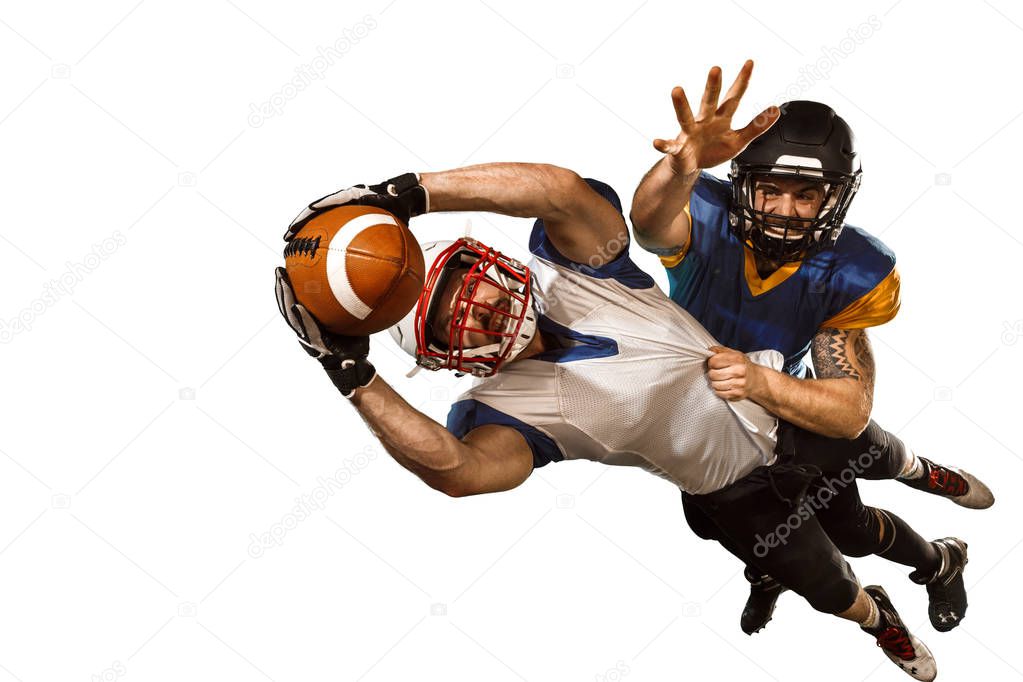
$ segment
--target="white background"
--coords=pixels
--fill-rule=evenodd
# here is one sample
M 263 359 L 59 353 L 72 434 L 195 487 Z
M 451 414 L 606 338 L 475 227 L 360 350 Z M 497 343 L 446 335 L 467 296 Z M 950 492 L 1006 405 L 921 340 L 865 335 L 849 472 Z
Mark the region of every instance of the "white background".
M 1023 675 L 1016 630 L 1023 537 L 1015 483 L 1023 473 L 1018 427 L 1023 315 L 1016 288 L 1020 255 L 1018 153 L 1023 134 L 1018 78 L 1023 11 L 1006 0 L 958 3 L 955 11 L 921 0 L 850 3 L 588 3 L 377 0 L 366 3 L 132 0 L 102 3 L 10 3 L 0 8 L 0 167 L 2 171 L 0 406 L 0 680 L 663 680 L 668 679 L 897 680 L 903 677 L 853 624 L 813 612 L 798 596 L 785 595 L 768 630 L 750 639 L 737 626 L 747 586 L 733 557 L 690 534 L 682 519 L 677 489 L 645 473 L 582 462 L 547 466 L 514 492 L 453 500 L 429 489 L 390 459 L 278 318 L 271 287 L 284 228 L 305 202 L 338 188 L 404 173 L 495 160 L 550 161 L 611 183 L 628 203 L 641 174 L 658 158 L 650 139 L 676 133 L 668 91 L 678 83 L 697 99 L 710 65 L 722 65 L 727 85 L 747 56 L 758 63 L 737 123 L 786 98 L 813 98 L 833 105 L 857 132 L 866 175 L 849 217 L 895 248 L 903 281 L 903 309 L 897 320 L 872 333 L 879 368 L 874 416 L 930 457 L 965 466 L 992 483 L 999 502 L 987 512 L 970 511 L 890 482 L 862 483 L 867 501 L 895 510 L 928 537 L 961 536 L 970 543 L 970 612 L 960 629 L 940 635 L 927 624 L 925 592 L 899 567 L 874 558 L 853 560 L 863 583 L 882 583 L 938 659 L 942 679 L 1012 680 Z M 384 337 L 375 337 L 371 359 L 412 404 L 440 419 L 459 388 L 451 376 L 402 377 L 410 365 Z M 529 222 L 474 215 L 473 234 L 521 256 Z M 424 240 L 462 232 L 466 216 L 435 214 L 412 224 Z M 296 498 L 320 494 L 329 477 L 339 480 L 322 508 L 297 521 Z M 288 84 L 319 66 L 332 45 L 331 64 L 299 91 Z M 281 542 L 259 553 L 251 538 L 273 531 Z M 637 261 L 666 283 L 655 258 L 634 251 Z

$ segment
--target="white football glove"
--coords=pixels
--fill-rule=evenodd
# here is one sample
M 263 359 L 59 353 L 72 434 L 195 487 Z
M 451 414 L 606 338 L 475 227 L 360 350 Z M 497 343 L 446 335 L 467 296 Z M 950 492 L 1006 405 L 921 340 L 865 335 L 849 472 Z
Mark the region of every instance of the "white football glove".
M 391 213 L 407 226 L 412 217 L 428 212 L 428 192 L 419 182 L 419 176 L 414 173 L 407 173 L 368 187 L 362 184 L 347 188 L 321 198 L 311 204 L 301 212 L 291 224 L 283 239 L 290 242 L 306 223 L 318 214 L 336 207 L 346 205 L 366 205 L 379 207 Z
M 276 297 L 280 312 L 297 336 L 301 345 L 309 355 L 317 359 L 324 368 L 333 383 L 346 398 L 351 398 L 357 388 L 368 386 L 376 376 L 375 368 L 367 359 L 369 351 L 369 336 L 344 336 L 328 332 L 303 305 L 297 302 L 292 285 L 284 268 L 278 267 L 276 271 Z
M 284 241 L 291 241 L 301 228 L 313 217 L 321 212 L 335 207 L 354 203 L 358 204 L 361 198 L 376 193 L 361 185 L 357 185 L 336 192 L 323 197 L 310 204 L 293 220 L 284 236 Z

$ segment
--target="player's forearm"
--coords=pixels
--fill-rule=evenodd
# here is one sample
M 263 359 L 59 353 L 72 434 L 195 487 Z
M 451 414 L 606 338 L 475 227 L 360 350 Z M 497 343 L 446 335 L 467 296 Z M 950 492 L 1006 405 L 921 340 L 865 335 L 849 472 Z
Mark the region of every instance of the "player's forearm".
M 431 212 L 444 211 L 488 211 L 516 217 L 543 217 L 556 215 L 564 211 L 571 197 L 572 187 L 582 180 L 574 172 L 551 165 L 520 163 L 492 163 L 461 168 L 435 173 L 422 173 L 420 182 L 429 192 Z
M 699 167 L 681 172 L 674 171 L 665 157 L 652 167 L 641 181 L 634 195 L 631 213 L 632 223 L 638 239 L 641 243 L 656 243 L 663 235 L 683 232 L 688 236 L 688 219 L 683 210 L 689 199 L 700 173 Z
M 753 400 L 781 418 L 807 430 L 832 438 L 854 438 L 860 434 L 869 422 L 871 407 L 870 400 L 858 382 L 852 379 L 797 379 L 787 374 L 762 366 L 758 371 L 762 374 L 750 396 Z
M 350 400 L 370 428 L 393 458 L 433 488 L 447 493 L 453 481 L 453 472 L 465 462 L 464 452 L 467 446 L 455 437 L 441 425 L 413 408 L 385 382 L 378 376 L 370 385 L 357 390 Z

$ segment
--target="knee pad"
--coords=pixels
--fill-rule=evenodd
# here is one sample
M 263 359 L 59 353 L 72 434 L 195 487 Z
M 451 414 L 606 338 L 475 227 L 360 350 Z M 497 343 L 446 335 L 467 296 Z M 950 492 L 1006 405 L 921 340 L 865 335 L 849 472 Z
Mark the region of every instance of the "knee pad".
M 871 507 L 866 507 L 867 512 L 861 521 L 835 525 L 826 529 L 827 533 L 843 555 L 853 557 L 861 557 L 882 552 L 889 547 L 891 542 L 894 538 L 895 529 L 891 521 L 882 510 Z M 883 540 L 879 540 L 883 530 Z
M 815 586 L 813 593 L 809 595 L 804 595 L 808 602 L 814 609 L 824 613 L 837 614 L 847 610 L 853 606 L 860 588 L 859 585 L 850 573 L 849 577 L 837 578 L 820 581 Z
M 840 613 L 850 608 L 854 603 L 859 590 L 859 585 L 847 562 L 842 561 L 842 566 L 829 562 L 823 567 L 818 563 L 788 567 L 792 570 L 786 571 L 788 582 L 783 582 L 784 585 L 804 598 L 815 610 L 830 614 Z

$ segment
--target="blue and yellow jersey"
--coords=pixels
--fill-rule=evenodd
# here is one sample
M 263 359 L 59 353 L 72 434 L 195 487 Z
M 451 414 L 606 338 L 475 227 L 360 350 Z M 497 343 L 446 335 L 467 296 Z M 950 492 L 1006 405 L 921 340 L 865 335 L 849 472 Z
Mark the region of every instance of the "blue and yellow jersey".
M 691 219 L 692 228 L 689 241 L 678 254 L 660 257 L 669 277 L 670 297 L 698 320 L 724 345 L 745 352 L 771 348 L 785 355 L 785 371 L 797 377 L 805 376 L 804 357 L 816 332 L 823 328 L 851 329 L 877 326 L 894 318 L 900 307 L 900 285 L 893 252 L 878 239 L 859 228 L 846 224 L 834 246 L 817 253 L 802 261 L 786 264 L 764 280 L 758 274 L 753 255 L 729 229 L 728 209 L 731 198 L 731 184 L 702 172 L 685 209 Z

